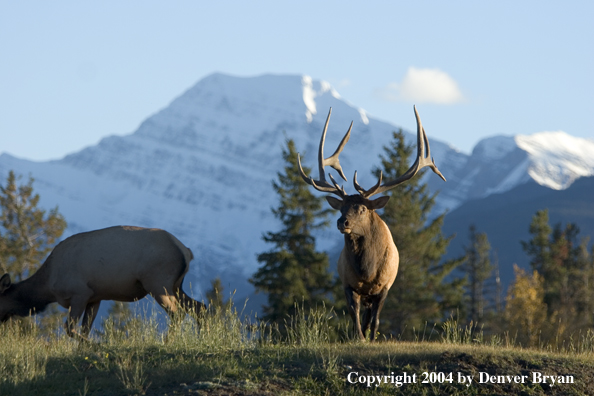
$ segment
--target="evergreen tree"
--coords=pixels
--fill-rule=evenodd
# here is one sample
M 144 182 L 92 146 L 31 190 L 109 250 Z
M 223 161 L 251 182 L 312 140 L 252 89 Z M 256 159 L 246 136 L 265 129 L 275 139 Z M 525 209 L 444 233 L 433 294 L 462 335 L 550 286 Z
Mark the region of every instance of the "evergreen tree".
M 528 242 L 522 241 L 523 250 L 531 257 L 531 267 L 542 276 L 544 293 L 543 300 L 547 307 L 547 316 L 550 323 L 554 323 L 557 328 L 555 336 L 570 335 L 574 332 L 591 327 L 593 323 L 592 304 L 593 292 L 591 286 L 594 279 L 594 270 L 591 256 L 588 252 L 588 238 L 578 239 L 579 229 L 575 224 L 569 223 L 564 227 L 559 223 L 552 228 L 549 224 L 548 209 L 535 212 L 529 230 L 532 237 Z
M 9 273 L 14 283 L 18 282 L 31 275 L 40 267 L 47 255 L 52 249 L 66 227 L 66 223 L 62 215 L 58 213 L 57 207 L 47 212 L 37 207 L 40 197 L 33 192 L 33 179 L 29 178 L 28 184 L 17 184 L 20 177 L 16 177 L 13 171 L 10 171 L 5 186 L 0 185 L 0 272 Z
M 224 288 L 222 285 L 221 278 L 217 277 L 211 281 L 211 289 L 206 292 L 206 297 L 209 302 L 210 307 L 217 309 L 220 309 L 224 311 L 231 306 L 231 298 L 225 301 L 223 296 Z
M 272 209 L 273 214 L 282 223 L 282 229 L 277 232 L 266 232 L 263 236 L 264 241 L 272 245 L 272 249 L 258 255 L 257 259 L 262 265 L 250 280 L 258 292 L 268 293 L 268 304 L 264 308 L 264 319 L 281 324 L 286 317 L 295 313 L 294 303 L 298 303 L 306 312 L 317 305 L 330 302 L 329 297 L 334 283 L 329 269 L 327 254 L 315 251 L 315 239 L 311 232 L 329 225 L 326 219 L 328 210 L 322 210 L 322 199 L 315 196 L 310 192 L 307 184 L 301 179 L 297 164 L 297 154 L 293 140 L 288 139 L 282 154 L 285 162 L 284 173 L 278 173 L 278 181 L 273 181 L 273 187 L 280 199 L 279 206 Z M 305 172 L 310 173 L 309 169 L 304 168 Z
M 589 237 L 586 237 L 582 239 L 578 249 L 577 264 L 577 269 L 573 272 L 572 281 L 571 283 L 579 285 L 576 289 L 574 294 L 576 315 L 576 326 L 581 329 L 594 328 L 594 244 L 588 252 Z
M 533 270 L 537 271 L 542 275 L 548 274 L 552 269 L 552 256 L 550 244 L 550 238 L 552 230 L 549 224 L 548 211 L 547 209 L 537 211 L 533 218 L 529 228 L 529 233 L 534 236 L 529 242 L 521 241 L 522 246 L 524 250 L 531 258 L 530 264 Z
M 566 305 L 569 270 L 574 266 L 572 262 L 576 255 L 572 246 L 577 235 L 577 227 L 569 223 L 567 230 L 562 230 L 560 224 L 556 225 L 554 231 L 549 224 L 548 210 L 538 210 L 532 220 L 529 230 L 533 237 L 529 242 L 521 242 L 524 250 L 531 258 L 531 268 L 543 276 L 544 292 L 544 301 L 547 305 L 549 317 L 564 304 L 567 309 Z
M 468 319 L 475 324 L 483 321 L 486 302 L 485 289 L 486 282 L 490 277 L 494 267 L 491 263 L 490 256 L 490 245 L 486 233 L 478 233 L 475 226 L 471 225 L 469 229 L 470 235 L 470 245 L 465 248 L 466 252 L 465 261 L 461 268 L 463 272 L 467 275 L 468 283 Z
M 398 275 L 388 295 L 382 313 L 381 331 L 400 336 L 406 331 L 418 330 L 427 324 L 431 326 L 458 309 L 462 303 L 464 279 L 445 279 L 449 274 L 462 263 L 463 258 L 440 263 L 448 245 L 454 236 L 446 237 L 441 232 L 445 212 L 428 222 L 429 215 L 435 203 L 436 194 L 429 195 L 426 184 L 420 184 L 424 171 L 400 186 L 387 192 L 391 197 L 384 209 L 382 217 L 390 229 L 399 253 L 400 261 Z M 409 158 L 416 149 L 405 143 L 404 134 L 400 131 L 393 134 L 394 139 L 388 147 L 384 147 L 385 154 L 381 156 L 382 170 L 385 180 L 391 180 L 403 174 L 409 167 Z M 380 168 L 373 172 L 379 177 Z

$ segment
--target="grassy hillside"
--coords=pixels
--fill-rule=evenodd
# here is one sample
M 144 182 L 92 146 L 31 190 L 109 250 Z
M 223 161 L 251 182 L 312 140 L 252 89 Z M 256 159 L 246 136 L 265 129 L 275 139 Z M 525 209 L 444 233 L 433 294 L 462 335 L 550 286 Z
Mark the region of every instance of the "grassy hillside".
M 254 395 L 356 395 L 369 394 L 435 395 L 446 394 L 473 395 L 489 394 L 552 395 L 594 395 L 594 337 L 588 333 L 561 347 L 529 350 L 513 346 L 513 342 L 504 337 L 485 342 L 451 322 L 441 330 L 414 342 L 387 340 L 374 344 L 351 341 L 344 337 L 344 324 L 330 312 L 322 311 L 293 318 L 282 335 L 277 329 L 248 320 L 240 320 L 238 314 L 229 311 L 212 313 L 197 327 L 191 318 L 163 333 L 154 317 L 133 319 L 124 330 L 108 322 L 102 335 L 97 333 L 90 342 L 79 342 L 54 332 L 44 335 L 38 327 L 6 323 L 0 327 L 0 395 L 7 395 Z

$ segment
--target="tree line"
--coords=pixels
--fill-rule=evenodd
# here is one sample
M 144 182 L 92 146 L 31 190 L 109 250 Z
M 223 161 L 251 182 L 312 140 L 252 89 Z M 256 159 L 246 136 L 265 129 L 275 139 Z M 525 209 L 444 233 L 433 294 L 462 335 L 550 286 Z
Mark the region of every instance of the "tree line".
M 572 224 L 550 226 L 547 210 L 536 211 L 529 228 L 531 239 L 520 243 L 530 259 L 531 273 L 514 265 L 515 279 L 505 292 L 499 278 L 499 264 L 486 235 L 471 225 L 464 255 L 447 261 L 442 258 L 455 235 L 444 235 L 442 228 L 446 212 L 430 218 L 437 194 L 430 194 L 420 174 L 403 185 L 386 192 L 391 198 L 381 214 L 391 232 L 400 255 L 399 273 L 383 307 L 380 331 L 386 338 L 415 339 L 423 329 L 438 329 L 448 319 L 455 318 L 459 324 L 480 330 L 484 335 L 498 336 L 505 333 L 522 345 L 536 346 L 540 343 L 566 339 L 579 332 L 585 332 L 594 326 L 594 254 L 587 237 L 580 238 L 578 225 Z M 324 305 L 338 312 L 347 311 L 341 283 L 331 269 L 328 255 L 316 249 L 315 232 L 329 226 L 333 211 L 325 205 L 325 201 L 311 192 L 299 175 L 294 140 L 287 139 L 282 155 L 285 165 L 272 184 L 279 203 L 271 211 L 281 225 L 280 231 L 265 232 L 262 237 L 271 248 L 257 255 L 260 267 L 249 280 L 257 291 L 268 295 L 263 310 L 263 319 L 281 326 L 298 309 L 307 310 Z M 0 271 L 19 281 L 34 273 L 62 235 L 67 223 L 56 207 L 49 211 L 38 208 L 39 195 L 34 193 L 32 177 L 24 184 L 11 170 L 4 186 L 0 184 Z M 405 143 L 403 131 L 397 131 L 379 159 L 380 165 L 373 172 L 377 178 L 381 170 L 386 179 L 393 179 L 407 171 L 414 147 Z M 132 314 L 127 304 L 117 303 L 110 308 L 115 326 L 124 327 Z M 214 307 L 229 306 L 223 299 L 223 290 L 220 279 L 215 279 L 206 295 Z M 60 315 L 55 307 L 44 316 L 49 320 Z

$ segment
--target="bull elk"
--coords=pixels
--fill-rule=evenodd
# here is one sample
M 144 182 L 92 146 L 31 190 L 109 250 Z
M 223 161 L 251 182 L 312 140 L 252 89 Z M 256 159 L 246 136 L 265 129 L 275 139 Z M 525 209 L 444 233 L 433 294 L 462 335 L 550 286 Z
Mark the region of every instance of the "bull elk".
M 352 123 L 332 156 L 324 159 L 323 148 L 331 113 L 330 109 L 322 134 L 318 152 L 319 181 L 307 176 L 303 170 L 298 156 L 299 171 L 304 181 L 319 191 L 337 195 L 340 199 L 330 196 L 325 197 L 331 207 L 342 212 L 336 226 L 344 236 L 344 246 L 340 255 L 337 268 L 344 290 L 350 315 L 354 323 L 355 335 L 365 341 L 365 334 L 371 325 L 370 340 L 374 341 L 379 322 L 379 316 L 388 293 L 397 275 L 399 264 L 399 255 L 388 227 L 375 211 L 387 205 L 390 196 L 384 196 L 371 200 L 371 196 L 385 192 L 414 177 L 421 168 L 429 167 L 445 181 L 446 179 L 437 168 L 430 156 L 429 143 L 416 108 L 414 108 L 417 124 L 417 158 L 411 167 L 402 175 L 394 180 L 382 183 L 382 175 L 380 171 L 378 183 L 366 191 L 357 183 L 357 172 L 355 172 L 353 183 L 358 194 L 347 195 L 343 187 L 339 186 L 330 173 L 330 183 L 326 180 L 324 167 L 329 166 L 336 170 L 343 179 L 347 181 L 338 158 L 350 137 Z M 360 309 L 362 303 L 365 308 L 362 327 L 360 321 Z
M 59 243 L 39 269 L 26 280 L 12 285 L 9 274 L 4 274 L 0 279 L 0 323 L 13 316 L 25 316 L 43 311 L 50 303 L 57 302 L 70 311 L 65 325 L 68 336 L 88 336 L 102 300 L 136 301 L 150 294 L 172 317 L 180 305 L 186 311 L 200 312 L 205 305 L 188 296 L 182 289 L 182 283 L 193 257 L 191 250 L 184 246 L 176 237 L 164 230 L 125 226 L 117 226 L 73 235 Z M 75 333 L 75 327 L 83 314 L 81 333 Z

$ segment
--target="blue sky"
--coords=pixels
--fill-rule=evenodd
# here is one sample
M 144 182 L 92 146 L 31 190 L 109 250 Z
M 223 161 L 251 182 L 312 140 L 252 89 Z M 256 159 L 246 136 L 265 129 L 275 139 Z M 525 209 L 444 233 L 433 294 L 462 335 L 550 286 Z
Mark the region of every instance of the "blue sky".
M 430 137 L 447 141 L 467 153 L 481 138 L 501 134 L 510 135 L 561 130 L 575 136 L 594 139 L 594 2 L 588 1 L 431 1 L 401 2 L 307 1 L 291 2 L 119 1 L 85 2 L 63 1 L 38 1 L 16 2 L 0 0 L 0 151 L 32 160 L 55 159 L 98 142 L 103 136 L 130 134 L 140 123 L 204 77 L 216 71 L 241 76 L 268 74 L 305 74 L 331 83 L 346 100 L 368 111 L 370 115 L 413 130 L 415 125 L 412 104 L 416 102 Z

